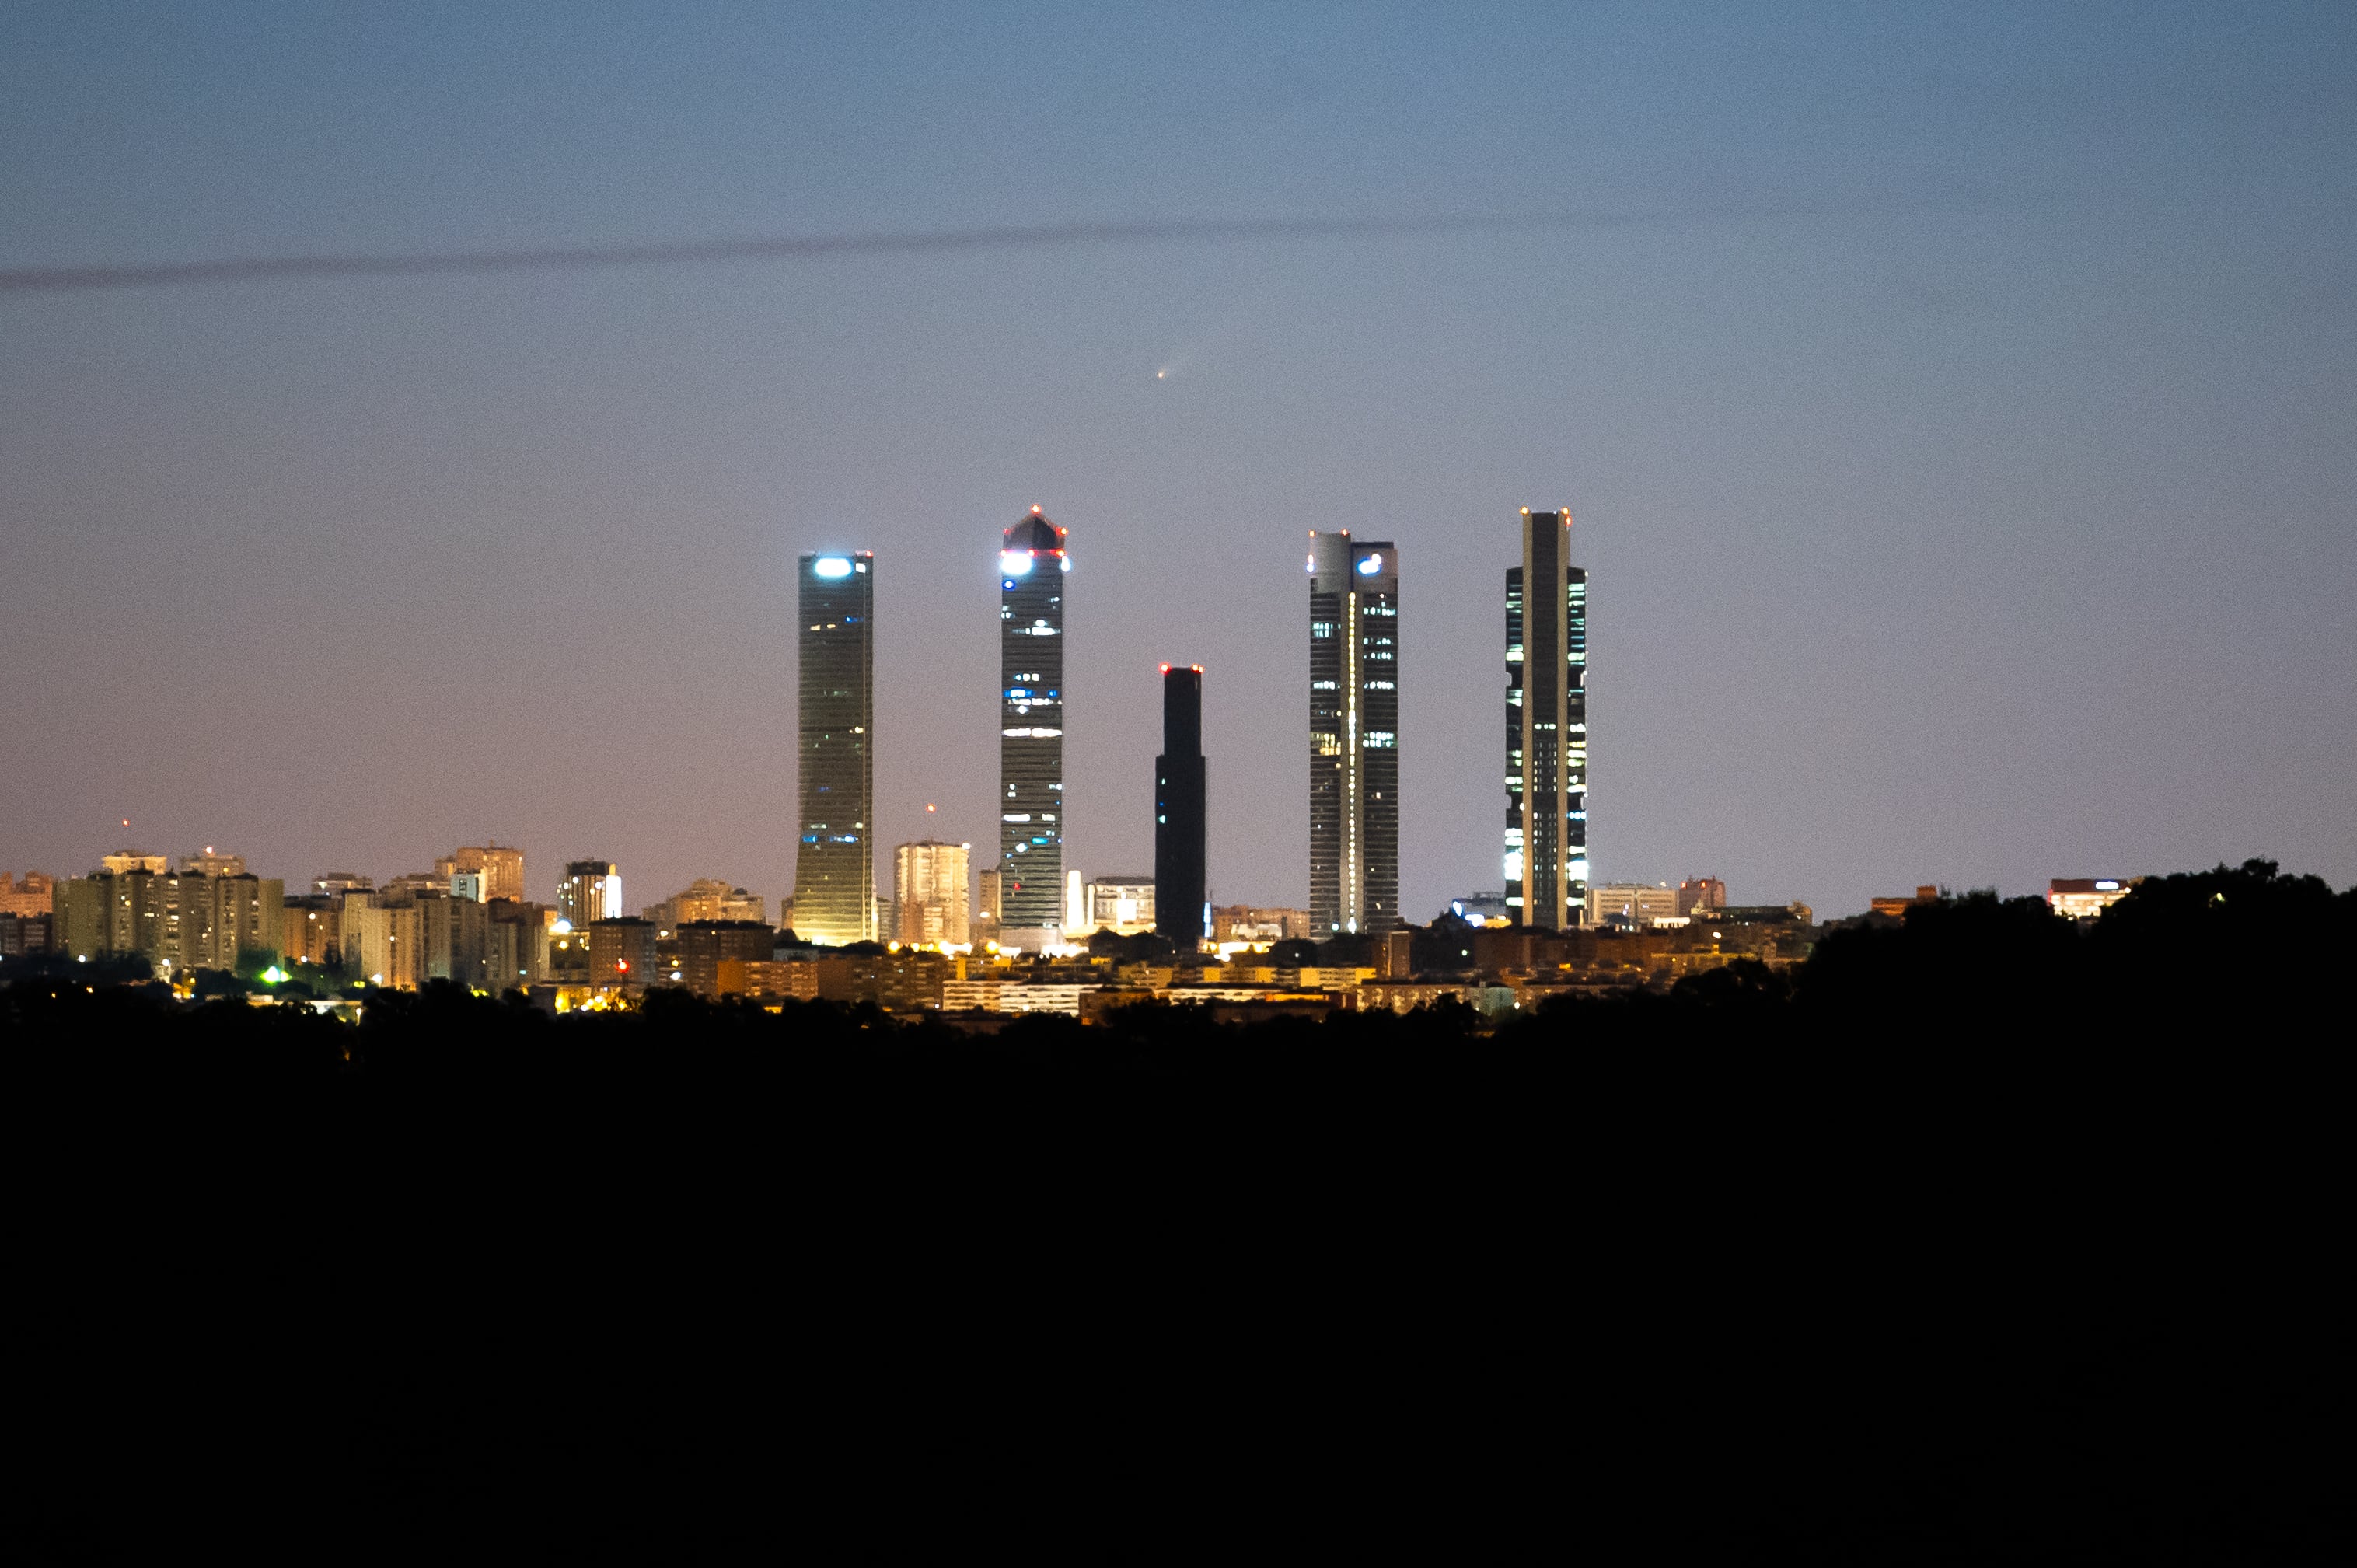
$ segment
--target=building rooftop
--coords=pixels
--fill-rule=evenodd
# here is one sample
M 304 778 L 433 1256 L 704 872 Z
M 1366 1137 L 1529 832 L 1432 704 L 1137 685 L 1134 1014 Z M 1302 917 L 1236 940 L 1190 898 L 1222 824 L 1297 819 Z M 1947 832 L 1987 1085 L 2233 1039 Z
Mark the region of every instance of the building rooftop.
M 1029 551 L 1048 552 L 1063 549 L 1064 532 L 1051 523 L 1035 509 L 1033 513 L 1005 532 L 1005 548 L 1009 551 Z

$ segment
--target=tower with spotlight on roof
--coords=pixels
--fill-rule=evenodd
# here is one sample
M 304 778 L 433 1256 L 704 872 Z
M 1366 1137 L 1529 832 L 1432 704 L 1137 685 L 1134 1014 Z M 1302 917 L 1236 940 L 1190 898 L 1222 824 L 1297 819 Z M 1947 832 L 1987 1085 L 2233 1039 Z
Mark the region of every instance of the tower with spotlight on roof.
M 1060 943 L 1063 935 L 1063 779 L 1064 589 L 1071 564 L 1067 533 L 1033 507 L 1029 515 L 1004 532 L 999 560 L 1001 656 L 1000 942 L 1033 952 Z
M 803 554 L 798 563 L 799 652 L 798 759 L 801 818 L 791 923 L 798 934 L 822 943 L 838 946 L 877 938 L 872 835 L 874 816 L 873 732 L 873 556 L 868 551 Z
M 1310 533 L 1309 747 L 1310 908 L 1314 929 L 1323 933 L 1382 932 L 1399 923 L 1398 558 L 1392 542 L 1359 540 L 1346 531 Z

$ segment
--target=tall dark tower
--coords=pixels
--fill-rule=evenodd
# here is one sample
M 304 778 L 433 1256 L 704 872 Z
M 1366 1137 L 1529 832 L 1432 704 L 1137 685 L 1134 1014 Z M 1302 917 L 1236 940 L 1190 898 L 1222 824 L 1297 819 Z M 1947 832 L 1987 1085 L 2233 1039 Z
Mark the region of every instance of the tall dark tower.
M 1522 564 L 1506 574 L 1507 752 L 1505 776 L 1508 801 L 1503 863 L 1506 899 L 1521 925 L 1560 930 L 1589 923 L 1587 811 L 1587 744 L 1585 701 L 1587 585 L 1585 569 L 1568 565 L 1568 511 L 1522 512 Z
M 1324 932 L 1384 931 L 1398 923 L 1398 563 L 1391 542 L 1355 540 L 1347 531 L 1323 533 L 1310 533 L 1310 910 L 1314 927 Z
M 1201 751 L 1201 667 L 1164 665 L 1163 673 L 1163 752 L 1157 759 L 1155 893 L 1157 933 L 1180 944 L 1181 952 L 1192 951 L 1206 934 L 1207 765 Z
M 1063 531 L 1033 508 L 1029 516 L 1004 532 L 999 565 L 1001 587 L 1001 941 L 1032 952 L 1060 939 L 1063 926 L 1063 781 L 1062 776 L 1063 584 L 1071 565 Z
M 799 746 L 801 829 L 795 874 L 794 929 L 807 939 L 835 945 L 873 940 L 877 934 L 873 842 L 873 557 L 867 552 L 802 555 L 799 565 Z

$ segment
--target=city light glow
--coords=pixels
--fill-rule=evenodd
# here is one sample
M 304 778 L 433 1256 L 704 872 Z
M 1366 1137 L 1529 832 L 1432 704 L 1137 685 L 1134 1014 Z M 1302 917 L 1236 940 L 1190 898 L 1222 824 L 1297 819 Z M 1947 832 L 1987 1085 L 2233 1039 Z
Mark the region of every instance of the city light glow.
M 1034 564 L 1031 554 L 1026 552 L 1006 551 L 1002 553 L 1000 564 L 1003 577 L 1017 577 L 1028 575 L 1032 571 Z
M 838 557 L 823 557 L 814 561 L 813 568 L 813 574 L 820 577 L 833 579 L 840 578 L 852 575 L 853 565 L 849 559 Z

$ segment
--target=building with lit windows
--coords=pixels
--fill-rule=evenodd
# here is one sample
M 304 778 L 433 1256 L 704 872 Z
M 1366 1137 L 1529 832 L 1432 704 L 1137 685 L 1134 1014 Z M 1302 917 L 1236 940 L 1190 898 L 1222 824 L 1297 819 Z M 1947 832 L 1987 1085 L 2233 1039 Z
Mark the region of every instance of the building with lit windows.
M 996 941 L 1001 927 L 1000 916 L 1002 875 L 1000 867 L 991 866 L 979 871 L 976 877 L 976 911 L 970 931 L 970 940 L 976 945 Z
M 1585 569 L 1568 564 L 1569 512 L 1522 510 L 1522 564 L 1506 573 L 1506 820 L 1503 863 L 1507 901 L 1521 925 L 1563 930 L 1593 923 L 1588 906 L 1587 715 L 1585 703 L 1587 583 Z
M 894 939 L 905 945 L 963 945 L 969 940 L 969 845 L 929 839 L 899 845 L 895 850 Z
M 665 929 L 674 929 L 694 922 L 767 922 L 767 901 L 763 897 L 721 879 L 696 878 L 685 889 L 661 903 L 642 908 L 641 917 Z
M 583 860 L 568 863 L 559 886 L 556 907 L 559 916 L 576 929 L 586 929 L 592 922 L 622 916 L 622 889 L 617 865 L 605 860 Z
M 524 898 L 523 856 L 520 849 L 497 845 L 495 842 L 483 846 L 462 847 L 436 862 L 436 873 L 442 885 L 449 887 L 455 875 L 472 875 L 478 877 L 478 901 L 502 899 L 522 902 Z
M 15 957 L 51 951 L 56 922 L 53 913 L 23 914 L 0 908 L 0 957 Z
M 1689 910 L 1680 908 L 1681 892 L 1665 884 L 1607 883 L 1590 889 L 1590 924 L 1609 925 L 1626 929 L 1645 930 L 1683 924 L 1691 918 Z
M 1727 903 L 1725 884 L 1721 878 L 1704 876 L 1683 880 L 1679 886 L 1678 912 L 1682 914 L 1706 915 L 1710 911 L 1725 908 Z
M 1210 933 L 1207 886 L 1207 772 L 1201 747 L 1201 666 L 1162 666 L 1164 749 L 1156 760 L 1155 885 L 1159 893 L 1154 924 L 1157 931 L 1189 952 Z
M 1232 943 L 1263 946 L 1287 940 L 1313 940 L 1320 934 L 1308 911 L 1289 908 L 1230 906 L 1212 908 L 1212 940 L 1222 946 Z
M 1029 516 L 1004 532 L 999 559 L 1001 644 L 1000 941 L 1032 952 L 1056 944 L 1063 928 L 1063 777 L 1064 588 L 1071 564 L 1066 533 L 1033 508 Z
M 247 872 L 243 856 L 218 851 L 209 844 L 200 851 L 182 855 L 180 865 L 181 874 L 217 877 L 240 875 Z
M 1451 900 L 1447 913 L 1473 925 L 1485 926 L 1500 923 L 1514 924 L 1519 912 L 1519 906 L 1510 906 L 1503 892 L 1480 891 Z
M 280 953 L 284 946 L 284 882 L 241 873 L 225 875 L 155 871 L 143 863 L 127 871 L 102 870 L 88 877 L 61 880 L 53 885 L 53 946 L 77 957 L 141 952 L 167 973 L 235 967 L 242 954 Z
M 1128 875 L 1093 878 L 1086 885 L 1083 898 L 1086 914 L 1083 929 L 1072 934 L 1077 941 L 1103 929 L 1125 937 L 1157 930 L 1157 885 L 1152 878 Z
M 280 961 L 285 965 L 334 965 L 341 962 L 340 897 L 313 894 L 285 897 Z
M 355 970 L 370 983 L 394 989 L 415 990 L 424 979 L 424 913 L 417 902 L 390 903 L 382 894 L 350 891 L 342 896 L 339 920 L 342 956 L 347 968 Z
M 21 917 L 47 916 L 52 912 L 55 878 L 41 872 L 27 872 L 19 882 L 7 872 L 0 872 L 0 914 L 12 914 Z
M 769 963 L 773 956 L 776 932 L 768 924 L 753 920 L 721 919 L 688 921 L 677 928 L 677 966 L 683 984 L 700 996 L 722 995 L 720 974 L 724 963 Z
M 1391 542 L 1360 540 L 1343 532 L 1311 532 L 1308 568 L 1310 583 L 1310 904 L 1313 921 L 1321 933 L 1383 930 L 1399 922 L 1398 557 Z
M 588 983 L 599 989 L 638 988 L 668 983 L 670 971 L 662 965 L 658 945 L 657 926 L 640 918 L 615 918 L 594 922 L 588 929 L 589 945 Z
M 2126 897 L 2138 878 L 2051 879 L 2047 897 L 2051 909 L 2058 915 L 2073 919 L 2091 919 L 2098 917 L 2112 905 Z
M 793 897 L 794 930 L 810 940 L 833 946 L 874 940 L 877 935 L 873 845 L 873 557 L 868 552 L 804 554 L 799 562 L 799 715 L 800 832 Z

